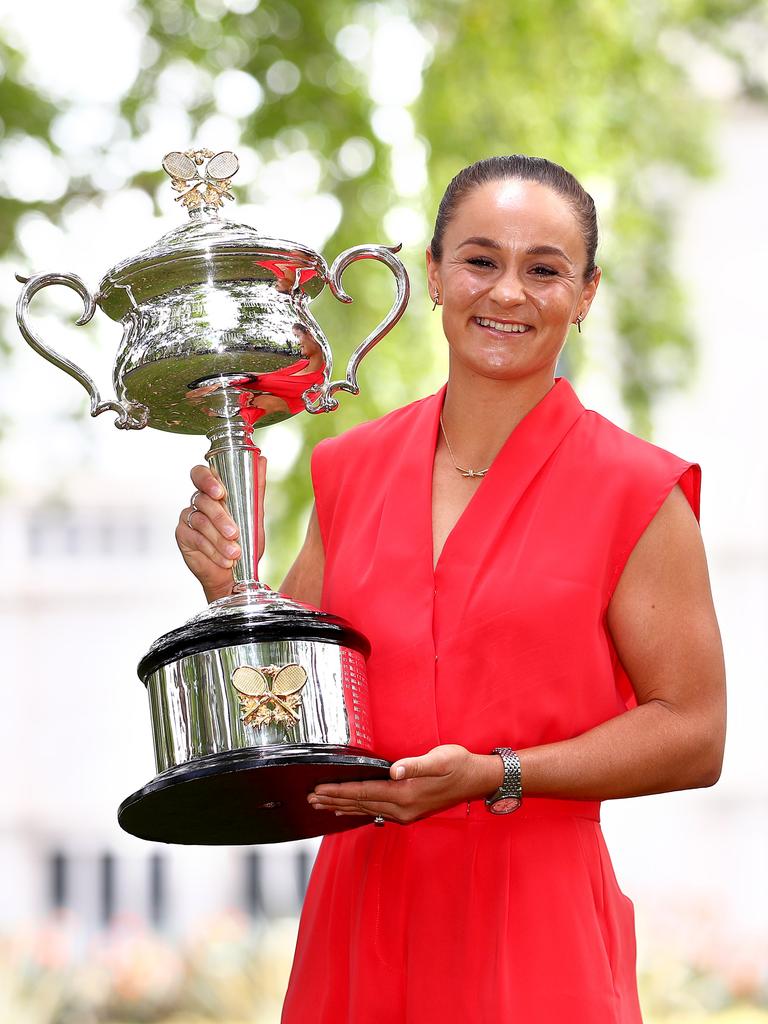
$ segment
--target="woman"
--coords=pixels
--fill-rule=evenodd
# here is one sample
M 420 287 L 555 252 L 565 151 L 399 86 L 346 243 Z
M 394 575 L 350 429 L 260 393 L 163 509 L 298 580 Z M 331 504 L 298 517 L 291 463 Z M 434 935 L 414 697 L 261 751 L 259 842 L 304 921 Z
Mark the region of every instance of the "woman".
M 472 164 L 452 181 L 441 203 L 426 263 L 430 292 L 441 313 L 451 358 L 448 383 L 439 393 L 318 445 L 312 463 L 316 502 L 304 546 L 281 588 L 293 597 L 344 616 L 372 640 L 369 676 L 377 752 L 394 761 L 390 781 L 318 787 L 308 798 L 320 813 L 367 815 L 385 823 L 324 839 L 307 893 L 283 1020 L 360 1024 L 505 1021 L 635 1024 L 641 1020 L 636 993 L 633 906 L 617 886 L 599 826 L 599 801 L 713 785 L 721 769 L 725 711 L 722 653 L 698 524 L 699 468 L 625 432 L 582 406 L 567 381 L 553 376 L 570 324 L 584 322 L 599 285 L 593 201 L 567 171 L 543 159 L 512 156 Z M 230 591 L 235 534 L 217 483 L 203 467 L 193 469 L 198 514 L 183 510 L 176 535 L 184 557 L 211 600 Z

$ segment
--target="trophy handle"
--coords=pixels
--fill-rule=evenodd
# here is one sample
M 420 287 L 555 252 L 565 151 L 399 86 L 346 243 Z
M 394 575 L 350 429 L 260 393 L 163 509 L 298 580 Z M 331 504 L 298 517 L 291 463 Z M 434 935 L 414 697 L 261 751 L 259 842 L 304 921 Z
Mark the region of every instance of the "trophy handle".
M 103 401 L 93 379 L 74 363 L 47 346 L 31 325 L 28 318 L 29 304 L 36 293 L 49 285 L 61 284 L 77 292 L 84 304 L 84 313 L 75 323 L 79 326 L 88 323 L 93 316 L 96 308 L 96 298 L 92 296 L 84 282 L 77 275 L 65 273 L 47 273 L 26 278 L 16 273 L 16 279 L 24 285 L 16 306 L 17 322 L 21 333 L 30 346 L 41 356 L 71 376 L 83 386 L 90 396 L 90 414 L 93 418 L 106 411 L 112 411 L 119 414 L 114 426 L 123 429 L 141 429 L 147 425 L 148 409 L 137 403 L 123 403 L 117 400 Z M 130 314 L 124 328 L 124 338 L 135 330 L 136 318 Z
M 334 381 L 329 380 L 332 364 L 329 360 L 326 379 L 319 388 L 310 389 L 304 396 L 305 406 L 310 413 L 328 412 L 338 407 L 338 401 L 332 398 L 336 391 L 343 390 L 355 395 L 360 393 L 357 378 L 357 369 L 364 356 L 387 334 L 403 315 L 410 296 L 410 285 L 407 272 L 403 264 L 395 255 L 403 246 L 358 245 L 345 250 L 334 260 L 327 278 L 330 289 L 336 298 L 345 303 L 354 301 L 345 291 L 341 283 L 343 272 L 350 264 L 363 259 L 373 259 L 383 263 L 391 270 L 396 280 L 397 289 L 395 299 L 387 315 L 353 352 L 348 362 L 345 379 Z

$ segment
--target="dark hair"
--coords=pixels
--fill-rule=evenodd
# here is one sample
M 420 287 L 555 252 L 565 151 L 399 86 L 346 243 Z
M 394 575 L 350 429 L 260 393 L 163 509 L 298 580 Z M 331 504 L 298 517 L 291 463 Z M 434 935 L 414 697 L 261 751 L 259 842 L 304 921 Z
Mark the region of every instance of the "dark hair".
M 584 278 L 588 282 L 595 273 L 595 256 L 598 239 L 597 219 L 594 201 L 572 174 L 561 166 L 544 158 L 515 154 L 483 159 L 461 170 L 450 182 L 439 205 L 433 237 L 430 246 L 433 257 L 439 262 L 442 258 L 442 243 L 445 230 L 462 199 L 476 188 L 487 183 L 507 179 L 528 180 L 547 186 L 565 198 L 570 204 L 579 223 L 586 249 L 587 261 Z

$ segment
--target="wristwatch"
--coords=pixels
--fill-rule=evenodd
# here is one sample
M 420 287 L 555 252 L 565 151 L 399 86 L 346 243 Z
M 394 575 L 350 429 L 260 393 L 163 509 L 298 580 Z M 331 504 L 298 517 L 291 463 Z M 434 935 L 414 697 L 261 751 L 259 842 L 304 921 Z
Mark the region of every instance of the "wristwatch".
M 489 797 L 485 801 L 487 808 L 491 813 L 504 814 L 517 810 L 521 805 L 522 801 L 521 766 L 519 758 L 515 751 L 509 748 L 502 747 L 493 749 L 492 753 L 497 754 L 502 758 L 504 769 L 504 774 L 501 786 Z

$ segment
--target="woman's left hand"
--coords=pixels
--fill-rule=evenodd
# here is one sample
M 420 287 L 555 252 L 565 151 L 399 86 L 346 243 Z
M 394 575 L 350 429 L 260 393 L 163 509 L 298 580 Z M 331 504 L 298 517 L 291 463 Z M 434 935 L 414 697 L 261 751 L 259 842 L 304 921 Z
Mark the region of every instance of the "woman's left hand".
M 486 797 L 500 787 L 503 776 L 503 763 L 497 755 L 477 755 L 460 745 L 446 744 L 434 748 L 423 756 L 399 759 L 390 767 L 390 780 L 319 785 L 307 798 L 309 803 L 318 810 L 339 814 L 374 817 L 379 816 L 398 823 L 406 824 L 459 803 Z

